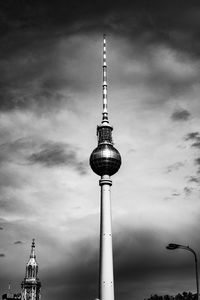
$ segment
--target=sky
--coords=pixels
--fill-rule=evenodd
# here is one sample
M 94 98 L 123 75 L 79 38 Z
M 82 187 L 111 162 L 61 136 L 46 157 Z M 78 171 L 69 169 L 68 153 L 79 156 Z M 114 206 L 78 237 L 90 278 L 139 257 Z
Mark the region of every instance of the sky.
M 103 33 L 107 34 L 108 98 L 109 121 L 113 126 L 113 140 L 122 157 L 122 165 L 118 173 L 112 176 L 112 208 L 115 293 L 117 300 L 142 300 L 156 293 L 160 295 L 189 291 L 195 292 L 194 261 L 191 253 L 182 250 L 170 251 L 166 250 L 167 243 L 173 242 L 192 247 L 199 257 L 200 241 L 200 106 L 199 98 L 200 90 L 200 6 L 199 1 L 167 1 L 159 0 L 121 1 L 7 0 L 0 3 L 0 220 L 0 293 L 6 293 L 9 281 L 13 292 L 18 292 L 25 273 L 25 266 L 29 258 L 32 238 L 36 239 L 36 254 L 39 267 L 39 275 L 42 285 L 42 300 L 64 299 L 77 300 L 95 299 L 98 295 L 98 271 L 100 198 L 99 177 L 93 173 L 89 165 L 90 154 L 97 145 L 96 127 L 102 120 L 102 53 Z

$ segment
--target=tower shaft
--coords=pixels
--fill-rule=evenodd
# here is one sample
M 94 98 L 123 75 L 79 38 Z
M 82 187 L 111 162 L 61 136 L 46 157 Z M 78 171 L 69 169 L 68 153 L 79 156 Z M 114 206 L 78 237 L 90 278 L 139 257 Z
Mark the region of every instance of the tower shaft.
M 112 238 L 112 232 L 111 209 L 111 189 L 112 181 L 108 175 L 103 175 L 100 180 L 99 183 L 101 187 L 101 204 L 100 227 L 100 259 L 99 288 L 99 300 L 114 300 L 114 286 L 113 265 L 113 261 Z

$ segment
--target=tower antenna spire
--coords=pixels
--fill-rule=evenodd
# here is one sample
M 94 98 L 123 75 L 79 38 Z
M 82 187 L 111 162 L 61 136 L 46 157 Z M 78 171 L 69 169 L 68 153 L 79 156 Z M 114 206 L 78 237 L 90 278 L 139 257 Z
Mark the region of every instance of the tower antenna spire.
M 104 34 L 103 37 L 103 87 L 103 114 L 102 123 L 109 123 L 108 118 L 108 112 L 107 107 L 108 103 L 107 98 L 107 70 L 106 53 L 106 34 Z

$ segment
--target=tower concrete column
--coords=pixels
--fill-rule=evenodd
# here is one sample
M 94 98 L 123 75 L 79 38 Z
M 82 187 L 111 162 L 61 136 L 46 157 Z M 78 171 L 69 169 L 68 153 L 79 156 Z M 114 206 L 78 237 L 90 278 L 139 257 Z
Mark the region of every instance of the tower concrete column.
M 99 292 L 99 298 L 102 300 L 114 300 L 114 286 L 113 265 L 113 261 L 112 238 L 112 228 L 111 205 L 111 189 L 112 181 L 108 175 L 103 175 L 100 180 L 99 183 L 101 187 L 101 205 L 100 228 L 100 259 Z

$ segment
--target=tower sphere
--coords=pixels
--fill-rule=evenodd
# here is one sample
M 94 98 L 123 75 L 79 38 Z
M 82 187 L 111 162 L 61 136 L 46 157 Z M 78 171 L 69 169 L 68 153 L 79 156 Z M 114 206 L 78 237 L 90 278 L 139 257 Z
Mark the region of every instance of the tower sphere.
M 120 154 L 116 148 L 114 148 L 112 144 L 107 143 L 103 144 L 103 143 L 98 145 L 98 147 L 94 149 L 90 157 L 90 165 L 92 169 L 96 174 L 100 176 L 107 175 L 111 176 L 115 174 L 119 169 L 121 165 L 121 158 Z

